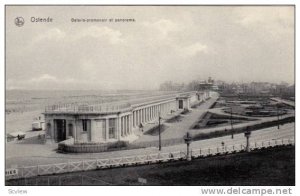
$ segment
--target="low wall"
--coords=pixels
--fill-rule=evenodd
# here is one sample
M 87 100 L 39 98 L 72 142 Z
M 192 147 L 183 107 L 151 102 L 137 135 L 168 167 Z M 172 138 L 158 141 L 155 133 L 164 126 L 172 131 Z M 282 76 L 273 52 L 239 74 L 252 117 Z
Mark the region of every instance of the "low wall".
M 83 143 L 71 144 L 67 144 L 63 141 L 58 144 L 58 151 L 62 153 L 97 153 L 101 152 L 114 151 L 125 150 L 143 148 L 154 147 L 158 147 L 159 145 L 159 141 L 152 141 L 142 142 L 130 143 L 127 141 L 119 141 L 107 143 Z M 175 138 L 173 139 L 163 140 L 161 141 L 161 145 L 162 147 L 166 146 L 170 146 L 179 144 L 183 144 L 184 142 L 183 138 Z
M 125 141 L 120 141 L 105 143 L 90 143 L 92 142 L 86 143 L 70 143 L 69 140 L 65 140 L 67 141 L 60 142 L 58 145 L 58 150 L 59 152 L 78 153 L 95 153 L 109 151 L 119 150 L 128 146 L 129 142 Z
M 282 125 L 288 123 L 295 122 L 295 118 L 294 116 L 292 117 L 288 117 L 283 119 L 265 122 L 260 123 L 258 124 L 247 126 L 245 124 L 245 126 L 237 128 L 235 128 L 232 130 L 223 131 L 225 130 L 220 128 L 218 130 L 207 133 L 202 133 L 196 134 L 193 136 L 192 136 L 194 141 L 205 139 L 207 139 L 224 136 L 227 135 L 236 134 L 245 132 L 246 127 L 248 127 L 248 128 L 249 131 L 253 131 L 278 125 L 278 124 Z

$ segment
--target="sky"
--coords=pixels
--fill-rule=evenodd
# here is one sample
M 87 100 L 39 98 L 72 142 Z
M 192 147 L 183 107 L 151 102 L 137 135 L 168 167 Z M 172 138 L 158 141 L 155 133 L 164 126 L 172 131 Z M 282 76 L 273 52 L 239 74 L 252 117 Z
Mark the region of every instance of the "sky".
M 294 84 L 294 6 L 288 6 L 39 6 L 6 6 L 6 89 L 63 90 L 114 90 L 118 89 L 149 90 L 157 89 L 162 82 L 171 80 L 180 83 L 187 83 L 193 80 L 204 80 L 210 76 L 214 79 L 229 82 L 249 82 L 253 81 L 279 83 L 283 81 Z M 136 22 L 71 22 L 71 18 L 100 19 L 134 19 Z M 30 21 L 32 17 L 53 18 L 53 23 L 34 23 Z M 21 27 L 16 26 L 14 22 L 16 17 L 24 17 L 25 24 Z

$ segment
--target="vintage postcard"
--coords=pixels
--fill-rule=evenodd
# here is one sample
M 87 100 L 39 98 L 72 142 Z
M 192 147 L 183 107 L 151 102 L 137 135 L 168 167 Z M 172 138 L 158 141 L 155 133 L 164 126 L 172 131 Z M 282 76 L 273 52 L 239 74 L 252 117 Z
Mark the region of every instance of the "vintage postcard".
M 295 6 L 287 5 L 113 5 L 5 5 L 5 186 L 142 186 L 201 186 L 201 194 L 213 194 L 212 191 L 227 191 L 221 194 L 239 194 L 240 189 L 205 188 L 205 186 L 279 186 L 271 190 L 274 195 L 291 194 L 289 186 L 295 186 Z M 266 189 L 260 187 L 260 195 L 267 194 Z M 254 194 L 249 187 L 246 194 Z

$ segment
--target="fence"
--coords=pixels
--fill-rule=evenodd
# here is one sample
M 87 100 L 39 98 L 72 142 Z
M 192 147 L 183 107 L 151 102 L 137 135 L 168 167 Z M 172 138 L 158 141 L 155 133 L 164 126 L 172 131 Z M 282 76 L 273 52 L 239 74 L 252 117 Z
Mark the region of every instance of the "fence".
M 134 165 L 150 164 L 155 163 L 173 161 L 179 160 L 183 160 L 187 158 L 186 152 L 182 151 L 178 151 L 174 152 L 160 153 L 153 154 L 124 157 L 105 159 L 86 160 L 74 162 L 70 162 L 54 164 L 31 166 L 17 168 L 18 172 L 14 175 L 6 176 L 6 180 L 12 179 L 25 178 L 44 175 L 56 174 L 83 171 L 101 169 L 105 168 L 122 167 Z M 223 154 L 227 154 L 239 152 L 246 150 L 244 144 L 238 145 L 224 146 L 213 148 L 197 149 L 193 149 L 190 151 L 192 158 L 206 157 L 211 156 L 215 156 Z M 274 140 L 258 142 L 250 143 L 250 148 L 251 150 L 284 145 L 294 145 L 294 139 L 283 139 L 281 140 Z
M 84 185 L 114 185 L 110 182 L 108 182 L 98 178 L 98 177 L 89 176 L 85 175 L 64 175 L 62 176 L 40 176 L 29 178 L 25 178 L 6 182 L 6 186 L 65 186 Z
M 131 108 L 131 105 L 128 103 L 124 104 L 120 104 L 118 105 L 108 104 L 96 105 L 80 104 L 82 105 L 74 104 L 60 104 L 48 106 L 45 107 L 45 112 L 74 112 L 78 113 L 93 112 L 111 112 L 127 110 Z

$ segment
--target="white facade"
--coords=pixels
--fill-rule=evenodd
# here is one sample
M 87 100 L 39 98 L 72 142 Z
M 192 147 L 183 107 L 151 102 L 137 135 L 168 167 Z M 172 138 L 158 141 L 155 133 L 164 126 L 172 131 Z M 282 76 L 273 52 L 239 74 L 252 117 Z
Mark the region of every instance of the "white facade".
M 191 92 L 171 98 L 153 100 L 153 101 L 119 107 L 120 106 L 113 106 L 109 108 L 85 106 L 84 107 L 78 106 L 74 107 L 66 106 L 62 107 L 54 106 L 50 109 L 46 109 L 45 114 L 46 130 L 48 137 L 58 142 L 65 140 L 73 137 L 75 142 L 90 142 L 94 143 L 107 142 L 111 142 L 121 140 L 128 140 L 129 137 L 135 136 L 133 130 L 138 129 L 145 124 L 158 119 L 159 115 L 163 117 L 172 112 L 182 109 L 190 109 L 191 104 L 207 99 L 207 93 L 202 93 Z

